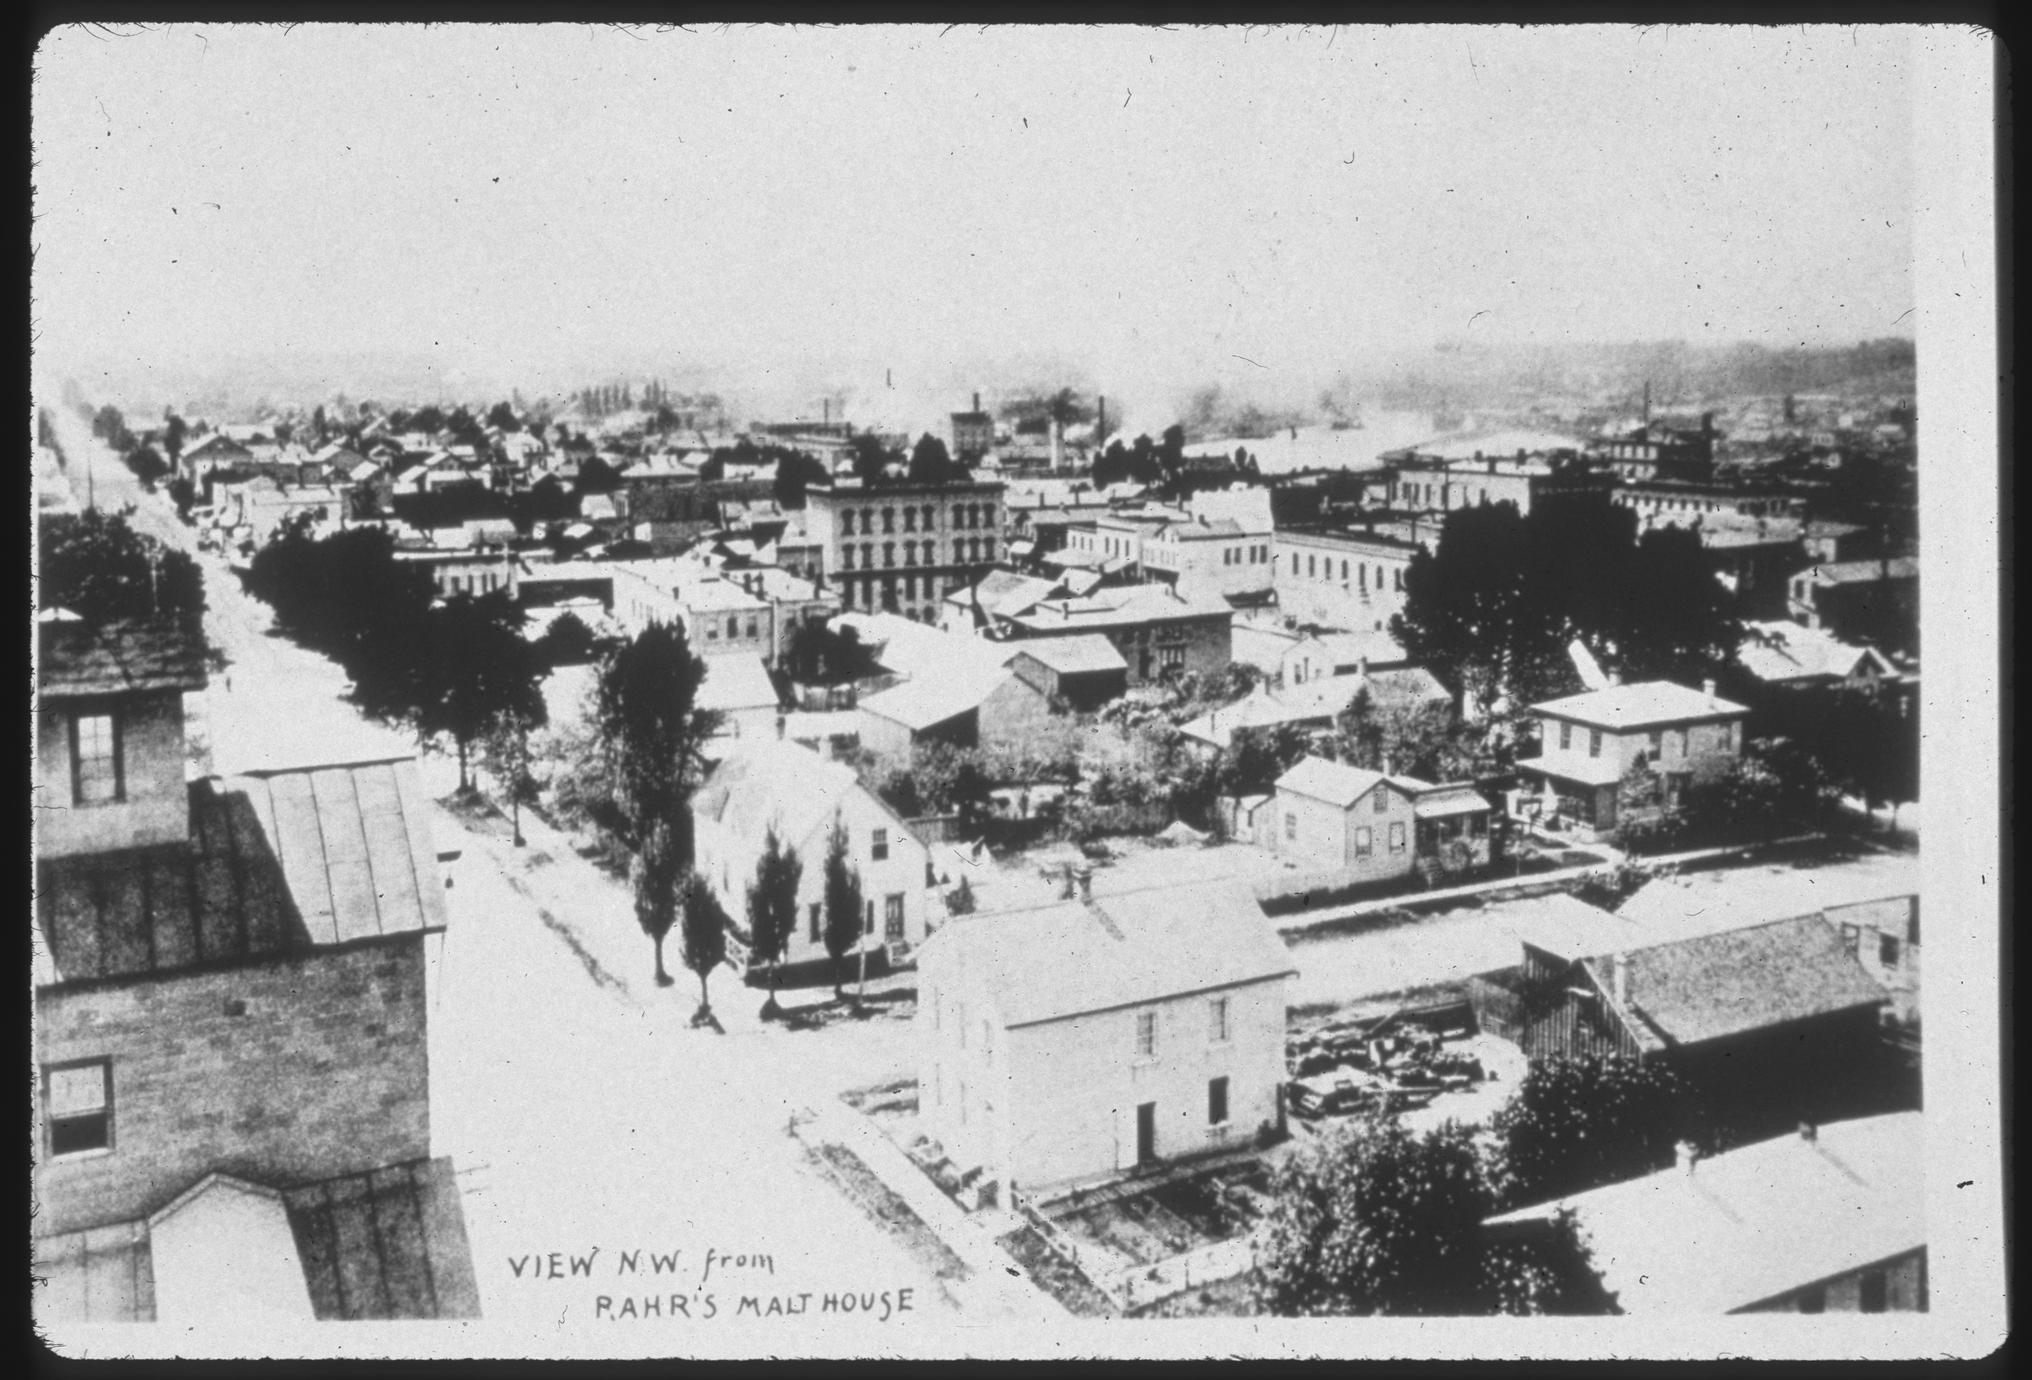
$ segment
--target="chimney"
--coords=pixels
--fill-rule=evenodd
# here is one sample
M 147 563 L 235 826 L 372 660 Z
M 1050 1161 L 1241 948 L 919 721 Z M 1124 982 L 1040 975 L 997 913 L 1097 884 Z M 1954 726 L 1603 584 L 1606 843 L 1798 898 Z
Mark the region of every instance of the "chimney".
M 1803 1120 L 1798 1123 L 1798 1134 L 1803 1141 L 1811 1143 L 1817 1141 L 1817 1126 L 1811 1121 Z
M 1622 682 L 1620 671 L 1611 671 L 1607 673 L 1608 686 L 1612 687 L 1619 686 Z
M 1714 705 L 1716 698 L 1716 683 L 1711 677 L 1703 681 L 1703 693 L 1710 707 Z
M 1370 670 L 1370 660 L 1365 654 L 1358 659 L 1358 666 L 1359 674 L 1364 677 L 1368 677 Z
M 1097 418 L 1094 436 L 1094 443 L 1097 448 L 1104 444 L 1107 436 L 1106 423 L 1105 395 L 1097 395 Z
M 1627 963 L 1623 954 L 1617 953 L 1609 956 L 1612 995 L 1616 1004 L 1620 1007 L 1627 1005 Z
M 972 410 L 977 414 L 980 410 L 980 395 L 977 390 L 972 396 Z
M 783 714 L 778 714 L 775 719 L 776 735 L 779 741 L 783 740 L 786 734 L 787 716 Z
M 1690 1174 L 1694 1172 L 1698 1157 L 1694 1145 L 1685 1141 L 1676 1142 L 1675 1151 L 1677 1168 L 1683 1173 Z
M 1073 874 L 1077 885 L 1079 898 L 1084 902 L 1091 902 L 1092 898 L 1091 891 L 1092 869 L 1088 867 L 1080 867 Z

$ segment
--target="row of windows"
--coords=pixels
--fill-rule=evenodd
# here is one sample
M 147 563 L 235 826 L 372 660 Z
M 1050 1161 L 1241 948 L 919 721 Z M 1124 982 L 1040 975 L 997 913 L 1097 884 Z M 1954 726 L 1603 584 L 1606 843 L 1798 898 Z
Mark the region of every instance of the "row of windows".
M 990 504 L 963 504 L 953 506 L 951 526 L 957 529 L 979 529 L 994 526 L 994 506 Z M 856 509 L 843 509 L 840 514 L 841 536 L 876 534 L 877 510 L 869 508 Z M 937 525 L 937 507 L 928 505 L 902 507 L 902 532 L 933 531 Z M 881 534 L 892 534 L 897 531 L 898 508 L 884 507 L 879 512 Z
M 884 897 L 884 939 L 893 942 L 905 939 L 905 896 L 899 892 Z M 808 906 L 808 933 L 810 942 L 816 944 L 823 942 L 824 912 L 822 902 L 810 902 Z M 875 900 L 871 897 L 866 900 L 862 934 L 871 936 L 874 932 L 875 914 Z
M 506 575 L 499 571 L 488 570 L 475 573 L 448 572 L 444 578 L 444 592 L 448 595 L 463 593 L 477 595 L 487 594 L 504 587 L 508 581 Z
M 1270 549 L 1267 544 L 1261 545 L 1252 544 L 1245 548 L 1223 548 L 1223 564 L 1229 566 L 1243 564 L 1264 564 L 1270 561 Z
M 995 561 L 996 538 L 979 538 L 956 539 L 953 544 L 953 560 L 962 563 L 975 564 Z M 907 541 L 902 543 L 903 567 L 939 564 L 937 544 L 928 539 L 922 543 Z M 858 566 L 863 569 L 877 569 L 875 544 L 865 543 L 858 548 Z M 885 542 L 880 545 L 880 567 L 891 568 L 896 567 L 897 543 Z M 842 570 L 856 569 L 856 548 L 850 544 L 841 547 Z
M 1357 826 L 1354 832 L 1355 855 L 1359 857 L 1367 857 L 1373 853 L 1373 830 L 1368 826 Z M 1400 820 L 1389 824 L 1388 837 L 1388 850 L 1393 853 L 1403 852 L 1407 846 L 1406 824 Z M 1284 817 L 1284 833 L 1287 840 L 1296 841 L 1298 834 L 1298 815 L 1294 812 L 1287 812 Z
M 720 641 L 723 625 L 725 639 L 738 641 L 742 636 L 743 619 L 741 615 L 728 615 L 723 624 L 716 615 L 702 619 L 706 641 Z M 751 640 L 760 638 L 759 615 L 751 614 L 745 617 L 745 637 Z
M 1660 730 L 1655 728 L 1647 733 L 1647 752 L 1653 760 L 1671 760 L 1684 758 L 1689 755 L 1691 729 Z M 1588 754 L 1592 759 L 1601 756 L 1604 739 L 1603 730 L 1590 728 L 1588 732 Z M 1559 746 L 1561 750 L 1572 750 L 1574 737 L 1574 724 L 1562 721 L 1559 727 Z M 1723 750 L 1736 750 L 1741 725 L 1731 724 L 1721 731 L 1725 738 Z
M 1344 557 L 1339 563 L 1339 583 L 1346 584 L 1352 580 L 1361 591 L 1366 593 L 1372 586 L 1381 593 L 1387 585 L 1399 593 L 1403 591 L 1403 566 L 1387 567 L 1383 564 L 1355 563 Z M 1307 554 L 1304 558 L 1305 577 L 1332 583 L 1335 579 L 1334 558 Z M 1299 570 L 1299 555 L 1294 551 L 1291 556 L 1293 578 L 1297 577 Z

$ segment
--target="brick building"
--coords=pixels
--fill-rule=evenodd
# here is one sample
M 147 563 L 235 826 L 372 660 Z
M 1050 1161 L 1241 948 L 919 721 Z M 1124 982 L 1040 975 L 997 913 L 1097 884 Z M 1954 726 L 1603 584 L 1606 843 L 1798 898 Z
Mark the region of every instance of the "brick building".
M 1003 487 L 999 482 L 898 483 L 873 486 L 843 478 L 831 487 L 807 491 L 806 533 L 820 546 L 824 581 L 838 592 L 842 608 L 857 611 L 894 611 L 921 622 L 938 623 L 943 596 L 977 582 L 1003 556 L 1001 502 Z
M 202 646 L 172 628 L 51 624 L 40 638 L 41 797 L 35 925 L 36 1056 L 39 1070 L 36 1259 L 49 1284 L 37 1311 L 48 1322 L 158 1319 L 190 1324 L 250 1306 L 304 1318 L 476 1316 L 477 1293 L 451 1166 L 431 1153 L 426 1025 L 433 949 L 446 919 L 425 800 L 405 759 L 185 782 L 181 695 L 204 685 Z M 215 1281 L 206 1263 L 250 1240 L 263 1242 L 260 1265 Z

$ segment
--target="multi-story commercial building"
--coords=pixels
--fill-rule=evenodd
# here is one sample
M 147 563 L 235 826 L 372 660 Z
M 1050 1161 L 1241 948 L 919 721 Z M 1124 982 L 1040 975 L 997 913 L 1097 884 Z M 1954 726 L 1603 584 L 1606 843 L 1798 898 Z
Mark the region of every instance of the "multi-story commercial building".
M 937 623 L 943 596 L 977 581 L 1003 556 L 1001 500 L 1004 486 L 997 482 L 875 485 L 843 479 L 830 488 L 807 492 L 806 534 L 821 546 L 824 582 L 838 592 L 843 609 L 898 612 L 916 621 Z

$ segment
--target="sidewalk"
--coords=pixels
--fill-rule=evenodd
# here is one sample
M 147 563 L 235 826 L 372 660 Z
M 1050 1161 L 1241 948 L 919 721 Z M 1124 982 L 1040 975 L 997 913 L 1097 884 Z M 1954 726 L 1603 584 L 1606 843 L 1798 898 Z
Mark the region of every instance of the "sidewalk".
M 813 1106 L 810 1119 L 799 1124 L 796 1133 L 801 1140 L 835 1143 L 851 1151 L 969 1268 L 969 1277 L 953 1287 L 965 1302 L 1017 1320 L 1064 1324 L 1068 1316 L 1062 1305 L 1033 1283 L 987 1231 L 941 1192 L 905 1153 L 855 1110 L 834 1101 Z

